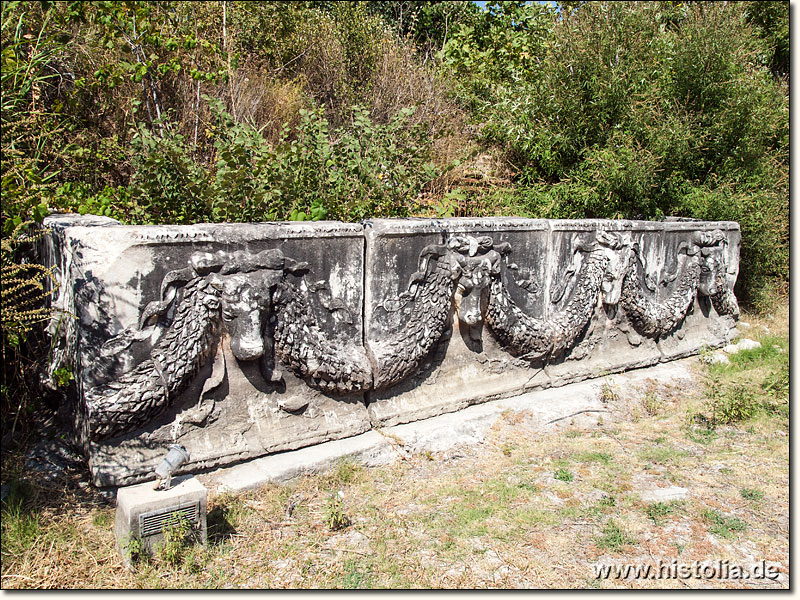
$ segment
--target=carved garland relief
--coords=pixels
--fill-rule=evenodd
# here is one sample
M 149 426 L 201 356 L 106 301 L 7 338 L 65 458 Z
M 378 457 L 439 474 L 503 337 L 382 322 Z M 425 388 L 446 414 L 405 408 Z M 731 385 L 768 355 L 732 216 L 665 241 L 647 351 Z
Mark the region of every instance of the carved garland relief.
M 223 331 L 229 336 L 231 353 L 238 361 L 258 361 L 266 381 L 280 381 L 279 364 L 312 387 L 330 395 L 343 395 L 388 388 L 414 374 L 448 326 L 456 292 L 461 297 L 457 318 L 469 327 L 484 320 L 493 334 L 511 354 L 530 360 L 551 359 L 562 356 L 577 344 L 593 315 L 599 295 L 606 306 L 620 308 L 638 333 L 658 340 L 678 328 L 698 296 L 709 298 L 717 313 L 738 318 L 738 306 L 726 280 L 725 235 L 720 231 L 694 234 L 690 243 L 681 244 L 672 281 L 679 279 L 672 295 L 660 304 L 647 299 L 639 281 L 652 290 L 653 275 L 646 272 L 645 261 L 629 234 L 598 231 L 588 245 L 572 240 L 573 266 L 551 292 L 551 300 L 558 303 L 565 293 L 568 277 L 576 278 L 565 306 L 547 319 L 528 314 L 513 300 L 500 275 L 504 268 L 512 279 L 519 268 L 509 260 L 513 248 L 507 243 L 496 243 L 488 236 L 455 235 L 444 244 L 430 244 L 420 251 L 418 269 L 411 277 L 406 291 L 382 304 L 387 311 L 408 308 L 408 317 L 397 331 L 381 341 L 365 345 L 332 338 L 319 327 L 319 318 L 308 299 L 309 290 L 321 294 L 320 286 L 297 286 L 288 275 L 303 279 L 310 267 L 272 249 L 251 256 L 242 252 L 193 255 L 187 268 L 165 274 L 158 299 L 145 307 L 137 331 L 126 330 L 108 342 L 109 348 L 155 338 L 147 359 L 123 375 L 87 391 L 85 403 L 89 439 L 97 441 L 133 431 L 162 413 L 212 358 L 212 374 L 205 383 L 200 399 L 221 382 L 225 359 L 218 348 Z M 519 277 L 513 281 L 530 293 L 539 293 L 541 283 Z

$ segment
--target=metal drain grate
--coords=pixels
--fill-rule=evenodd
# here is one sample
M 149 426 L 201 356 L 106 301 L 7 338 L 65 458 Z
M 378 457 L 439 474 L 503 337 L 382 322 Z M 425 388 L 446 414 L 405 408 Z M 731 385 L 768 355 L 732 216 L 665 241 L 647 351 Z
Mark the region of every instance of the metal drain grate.
M 141 514 L 139 518 L 139 533 L 140 537 L 146 537 L 162 533 L 165 528 L 171 524 L 182 520 L 194 524 L 198 521 L 199 509 L 199 503 L 196 503 L 186 506 L 171 507 L 148 513 Z

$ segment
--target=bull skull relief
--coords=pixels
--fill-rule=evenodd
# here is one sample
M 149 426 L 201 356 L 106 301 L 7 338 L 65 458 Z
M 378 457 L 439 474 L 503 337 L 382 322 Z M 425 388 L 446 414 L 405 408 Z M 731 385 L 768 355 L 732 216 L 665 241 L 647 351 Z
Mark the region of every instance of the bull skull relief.
M 661 305 L 650 302 L 639 287 L 641 258 L 630 234 L 599 230 L 588 240 L 573 239 L 570 267 L 550 296 L 557 302 L 565 293 L 570 277 L 576 277 L 565 306 L 551 315 L 529 316 L 515 302 L 503 283 L 503 269 L 519 270 L 509 259 L 513 249 L 507 242 L 497 243 L 489 236 L 452 235 L 444 244 L 427 244 L 419 254 L 418 270 L 411 276 L 407 290 L 382 304 L 387 311 L 407 305 L 407 313 L 395 332 L 367 343 L 333 337 L 319 327 L 320 319 L 308 297 L 325 289 L 324 281 L 308 285 L 303 278 L 310 268 L 274 249 L 252 254 L 243 252 L 195 253 L 186 268 L 168 272 L 163 278 L 159 299 L 145 306 L 137 333 L 127 330 L 109 342 L 109 348 L 130 339 L 142 339 L 154 321 L 160 328 L 160 335 L 154 335 L 148 358 L 112 381 L 89 390 L 84 396 L 90 440 L 109 438 L 140 427 L 165 410 L 218 352 L 223 333 L 229 335 L 231 352 L 237 361 L 258 361 L 265 381 L 279 381 L 278 362 L 312 387 L 328 394 L 341 396 L 389 388 L 416 372 L 448 327 L 455 303 L 459 322 L 471 329 L 484 322 L 507 351 L 531 360 L 561 357 L 578 343 L 595 311 L 599 297 L 607 307 L 620 306 L 637 331 L 657 338 L 679 325 L 697 295 L 708 296 L 720 314 L 739 314 L 726 280 L 724 236 L 720 231 L 698 234 L 680 252 L 687 259 L 675 271 L 680 283 L 670 299 Z M 325 310 L 345 310 L 340 300 L 326 296 L 321 303 Z M 208 381 L 220 382 L 217 367 Z M 526 279 L 527 288 L 537 283 Z

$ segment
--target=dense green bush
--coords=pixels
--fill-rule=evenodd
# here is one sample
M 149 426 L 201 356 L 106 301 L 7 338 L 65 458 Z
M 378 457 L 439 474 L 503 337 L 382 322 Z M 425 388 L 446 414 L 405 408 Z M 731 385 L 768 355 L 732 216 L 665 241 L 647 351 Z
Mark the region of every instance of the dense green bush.
M 374 209 L 379 214 L 404 214 L 420 187 L 435 171 L 420 168 L 430 160 L 444 169 L 452 157 L 439 151 L 435 141 L 457 129 L 459 116 L 431 65 L 422 65 L 413 51 L 366 3 L 268 2 L 135 2 L 3 3 L 3 107 L 4 159 L 16 154 L 28 164 L 9 176 L 4 164 L 4 192 L 32 177 L 36 190 L 30 198 L 18 196 L 3 205 L 3 221 L 29 218 L 33 206 L 100 212 L 132 222 L 187 222 L 236 218 L 285 218 L 310 212 L 310 206 L 293 206 L 303 196 L 326 194 L 327 213 L 344 218 L 360 218 Z M 229 153 L 234 149 L 282 157 L 269 182 L 251 183 L 254 192 L 264 186 L 269 199 L 256 198 L 247 209 L 225 206 L 214 179 L 206 174 L 220 165 L 220 182 L 232 175 L 218 162 L 244 160 Z M 344 159 L 326 183 L 304 174 L 289 175 L 287 160 L 304 167 L 312 157 L 324 168 L 327 159 Z M 332 154 L 320 163 L 312 149 L 325 129 Z M 218 108 L 223 107 L 229 118 L 221 121 Z
M 331 130 L 322 110 L 300 110 L 301 121 L 295 131 L 286 126 L 275 144 L 270 144 L 257 129 L 247 123 L 236 123 L 218 100 L 207 98 L 217 119 L 208 134 L 214 137 L 215 161 L 208 170 L 193 160 L 191 144 L 170 124 L 166 124 L 164 138 L 141 125 L 132 140 L 134 170 L 129 187 L 106 188 L 94 195 L 87 195 L 85 186 L 66 183 L 57 192 L 60 203 L 78 212 L 103 214 L 132 223 L 246 222 L 250 221 L 335 219 L 353 221 L 370 216 L 407 216 L 414 208 L 412 201 L 427 183 L 440 173 L 431 162 L 432 143 L 423 126 L 405 127 L 414 109 L 404 109 L 388 124 L 374 124 L 364 106 L 352 107 L 351 124 Z

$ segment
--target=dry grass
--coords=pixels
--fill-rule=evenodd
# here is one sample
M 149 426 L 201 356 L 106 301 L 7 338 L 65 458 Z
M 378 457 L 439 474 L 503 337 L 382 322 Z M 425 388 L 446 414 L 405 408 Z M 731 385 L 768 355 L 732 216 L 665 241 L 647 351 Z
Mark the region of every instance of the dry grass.
M 541 433 L 529 426 L 526 414 L 508 412 L 493 426 L 485 444 L 438 453 L 422 453 L 388 467 L 367 469 L 345 461 L 330 473 L 303 477 L 285 486 L 268 486 L 250 494 L 211 496 L 209 507 L 209 542 L 206 548 L 186 548 L 177 566 L 156 558 L 139 564 L 135 572 L 126 571 L 114 550 L 113 509 L 73 485 L 23 503 L 22 516 L 3 510 L 2 584 L 4 588 L 81 587 L 114 588 L 187 587 L 210 588 L 497 587 L 572 588 L 595 587 L 670 588 L 697 587 L 788 587 L 787 576 L 779 582 L 596 579 L 592 566 L 599 562 L 647 564 L 729 559 L 731 564 L 778 563 L 783 574 L 788 574 L 788 420 L 783 414 L 765 412 L 746 422 L 720 428 L 705 437 L 692 430 L 690 418 L 706 402 L 702 382 L 693 389 L 668 387 L 655 382 L 638 393 L 621 398 L 602 424 Z M 788 339 L 788 310 L 769 318 L 742 317 L 752 325 L 746 335 L 755 339 Z M 642 492 L 670 485 L 686 487 L 689 495 L 679 502 L 654 505 L 642 501 Z M 341 492 L 341 508 L 352 523 L 343 529 L 330 530 L 331 495 Z M 751 377 L 769 368 L 760 365 L 725 375 Z M 641 402 L 648 394 L 658 410 L 643 411 Z M 553 476 L 560 468 L 575 475 L 570 482 Z M 698 363 L 698 383 L 707 368 Z M 736 527 L 722 529 L 715 518 Z

